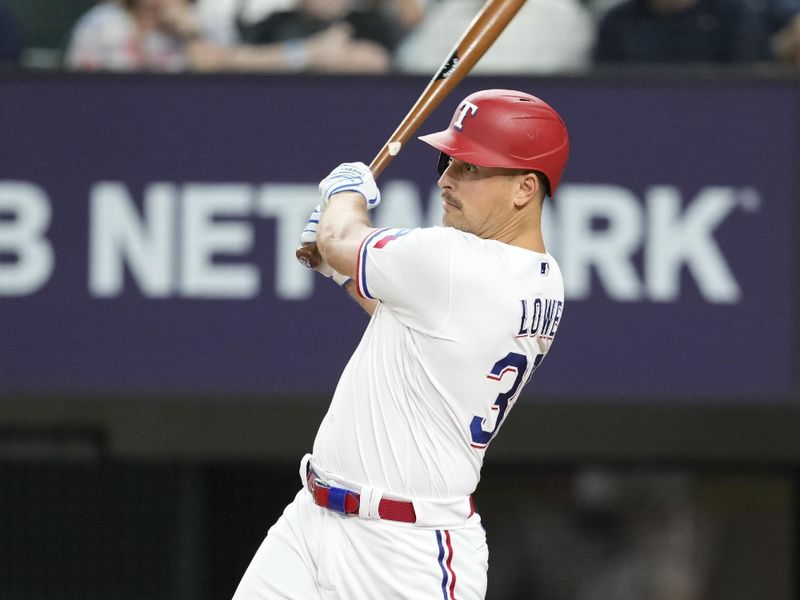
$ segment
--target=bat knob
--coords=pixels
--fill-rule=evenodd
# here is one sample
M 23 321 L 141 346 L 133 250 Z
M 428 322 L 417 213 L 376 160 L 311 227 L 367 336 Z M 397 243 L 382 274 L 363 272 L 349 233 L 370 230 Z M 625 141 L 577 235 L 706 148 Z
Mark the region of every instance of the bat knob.
M 297 248 L 295 253 L 297 260 L 307 268 L 313 269 L 320 265 L 322 259 L 316 244 L 314 243 L 307 243 Z

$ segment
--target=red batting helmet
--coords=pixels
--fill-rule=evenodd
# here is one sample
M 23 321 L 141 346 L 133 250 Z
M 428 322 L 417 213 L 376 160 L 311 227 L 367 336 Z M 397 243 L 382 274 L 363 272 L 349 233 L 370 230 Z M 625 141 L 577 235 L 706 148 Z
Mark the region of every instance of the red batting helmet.
M 529 94 L 511 90 L 494 89 L 476 92 L 466 97 L 459 105 L 454 114 L 448 129 L 418 138 L 448 156 L 479 166 L 532 170 L 545 174 L 549 185 L 548 194 L 552 197 L 558 185 L 569 154 L 569 142 L 566 126 L 556 111 L 542 100 Z

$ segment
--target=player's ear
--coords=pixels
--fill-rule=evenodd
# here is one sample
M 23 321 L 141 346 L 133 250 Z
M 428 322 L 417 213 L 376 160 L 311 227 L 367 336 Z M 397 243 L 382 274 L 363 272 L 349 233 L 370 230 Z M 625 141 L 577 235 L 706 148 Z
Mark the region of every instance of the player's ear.
M 522 172 L 514 178 L 514 203 L 517 208 L 521 208 L 534 200 L 544 192 L 544 183 L 541 177 L 535 172 Z

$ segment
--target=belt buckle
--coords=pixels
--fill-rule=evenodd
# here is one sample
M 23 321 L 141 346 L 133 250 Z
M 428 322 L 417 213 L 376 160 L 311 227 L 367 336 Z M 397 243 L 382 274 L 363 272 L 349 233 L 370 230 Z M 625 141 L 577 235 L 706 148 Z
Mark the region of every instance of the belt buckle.
M 319 488 L 326 489 L 329 487 L 325 482 L 321 480 L 315 471 L 314 471 L 309 463 L 306 467 L 306 479 L 311 492 L 313 493 L 315 489 Z
M 313 490 L 318 488 L 327 489 L 330 487 L 326 483 L 319 478 L 315 473 L 311 473 L 309 478 L 309 482 L 312 489 Z
M 324 507 L 335 512 L 342 514 L 348 514 L 346 510 L 346 498 L 350 491 L 344 488 L 335 487 L 328 484 L 321 480 L 313 470 L 309 468 L 309 477 L 312 496 L 316 496 L 315 489 L 324 489 L 328 491 L 327 500 Z

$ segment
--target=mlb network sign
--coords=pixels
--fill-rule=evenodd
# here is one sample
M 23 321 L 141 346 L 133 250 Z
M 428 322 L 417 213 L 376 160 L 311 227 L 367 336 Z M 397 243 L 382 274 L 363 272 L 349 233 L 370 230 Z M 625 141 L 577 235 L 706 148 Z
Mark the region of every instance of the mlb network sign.
M 328 397 L 367 323 L 365 315 L 335 284 L 302 267 L 293 257 L 301 229 L 318 200 L 317 181 L 341 161 L 368 160 L 426 85 L 425 78 L 359 78 L 354 86 L 333 78 L 288 78 L 71 77 L 0 79 L 0 399 L 16 393 L 117 394 Z M 477 77 L 464 80 L 459 97 L 486 88 L 527 89 L 557 108 L 569 127 L 572 151 L 564 180 L 542 219 L 547 245 L 565 277 L 566 300 L 555 344 L 523 395 L 523 402 L 577 401 L 790 401 L 794 397 L 796 248 L 794 209 L 800 154 L 795 130 L 800 93 L 797 81 L 645 81 L 539 80 Z M 380 180 L 383 200 L 372 217 L 376 226 L 414 227 L 440 224 L 441 202 L 435 183 L 437 153 L 423 144 L 409 142 Z M 428 118 L 420 133 L 446 128 L 458 103 L 456 96 Z
M 153 182 L 138 197 L 121 181 L 96 182 L 88 192 L 84 237 L 69 240 L 68 247 L 57 247 L 49 234 L 56 210 L 46 190 L 32 182 L 0 180 L 0 296 L 13 297 L 33 295 L 51 285 L 61 256 L 75 253 L 80 246 L 88 246 L 86 273 L 70 273 L 70 277 L 86 281 L 86 294 L 95 298 L 113 298 L 129 293 L 147 298 L 198 298 L 224 300 L 249 300 L 268 292 L 285 302 L 309 300 L 317 280 L 311 272 L 298 266 L 294 256 L 298 235 L 318 198 L 315 184 L 270 184 Z M 677 302 L 686 286 L 691 284 L 708 304 L 735 304 L 760 281 L 740 279 L 716 234 L 730 220 L 742 220 L 755 229 L 762 200 L 756 189 L 725 186 L 704 187 L 687 199 L 676 186 L 658 185 L 646 189 L 642 198 L 623 186 L 608 184 L 563 184 L 556 202 L 548 202 L 543 223 L 549 248 L 562 266 L 568 300 L 588 300 L 596 293 L 618 302 Z M 394 180 L 384 186 L 383 202 L 374 215 L 377 226 L 426 226 L 440 223 L 441 207 L 436 188 L 423 199 L 412 182 Z M 255 220 L 273 220 L 276 232 L 271 256 L 254 257 L 256 233 Z M 274 281 L 264 281 L 264 259 L 271 260 Z

